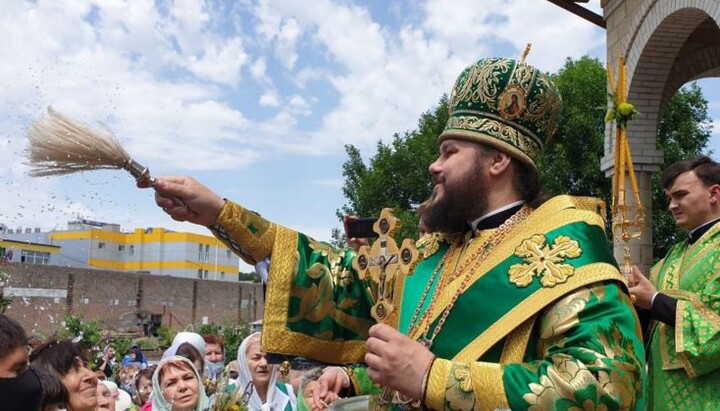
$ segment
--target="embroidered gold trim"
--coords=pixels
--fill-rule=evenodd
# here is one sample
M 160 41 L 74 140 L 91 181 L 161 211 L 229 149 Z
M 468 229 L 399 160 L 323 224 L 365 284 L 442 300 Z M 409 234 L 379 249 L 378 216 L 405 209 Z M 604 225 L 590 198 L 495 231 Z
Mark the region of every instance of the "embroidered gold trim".
M 683 327 L 683 319 L 686 303 L 684 300 L 678 300 L 677 304 L 677 308 L 675 314 L 676 325 L 675 326 L 675 344 L 676 352 L 684 351 L 684 341 L 682 329 Z
M 450 372 L 452 364 L 449 360 L 436 358 L 433 362 L 430 370 L 429 371 L 428 380 L 423 401 L 427 408 L 435 410 L 445 410 L 445 394 L 448 381 L 450 377 Z
M 470 66 L 461 74 L 462 80 L 458 79 L 453 88 L 449 105 L 449 111 L 452 115 L 460 101 L 473 103 L 480 102 L 491 108 L 495 109 L 495 97 L 499 91 L 500 87 L 500 77 L 497 72 L 504 74 L 510 70 L 511 60 L 497 60 L 491 64 L 487 64 L 490 59 L 484 59 Z
M 266 291 L 265 308 L 263 321 L 262 346 L 264 351 L 280 354 L 291 355 L 303 354 L 317 360 L 330 363 L 351 363 L 363 361 L 365 352 L 364 341 L 337 341 L 323 340 L 289 330 L 287 326 L 289 305 L 287 299 L 290 294 L 293 280 L 297 267 L 297 247 L 298 233 L 278 225 L 270 268 L 268 286 Z
M 683 300 L 679 300 L 677 305 L 676 316 L 676 324 L 674 329 L 675 335 L 675 351 L 687 374 L 690 378 L 694 378 L 698 375 L 685 353 L 683 322 L 684 314 L 687 302 Z
M 233 201 L 227 200 L 222 208 L 219 216 L 217 222 L 230 236 L 230 238 L 235 239 L 250 256 L 257 261 L 261 261 L 271 253 L 278 226 L 261 217 L 255 213 L 242 207 Z M 255 233 L 249 227 L 249 226 L 257 225 Z
M 449 118 L 446 128 L 446 132 L 451 133 L 457 133 L 463 131 L 477 133 L 481 135 L 475 134 L 480 141 L 484 137 L 492 139 L 497 146 L 499 140 L 508 144 L 513 148 L 517 149 L 530 158 L 535 159 L 543 147 L 532 134 L 524 134 L 515 128 L 508 125 L 502 122 L 486 118 L 481 118 L 475 115 L 467 113 L 471 115 L 460 115 L 456 114 Z M 490 144 L 490 140 L 486 143 Z
M 523 360 L 534 324 L 537 316 L 533 316 L 515 329 L 508 335 L 505 341 L 499 362 L 500 364 L 521 363 Z
M 662 293 L 677 299 L 680 300 L 685 300 L 690 302 L 692 309 L 699 315 L 715 327 L 720 329 L 720 316 L 701 301 L 697 294 L 688 291 L 680 290 L 662 290 Z M 680 317 L 678 322 L 676 322 L 676 329 L 678 324 L 681 324 L 684 318 Z M 676 315 L 680 311 L 676 310 Z
M 521 224 L 515 227 L 513 237 L 522 238 L 527 238 L 539 232 L 546 232 L 558 227 L 558 223 L 569 224 L 576 222 L 584 222 L 590 225 L 604 227 L 601 217 L 591 211 L 574 209 L 574 202 L 571 196 L 564 195 L 553 197 L 537 209 Z M 474 276 L 468 283 L 470 285 L 486 274 L 489 269 L 496 266 L 514 253 L 516 243 L 511 241 L 502 241 L 492 252 L 488 254 L 484 263 L 476 272 Z M 450 282 L 444 289 L 444 293 L 438 297 L 435 308 L 417 328 L 423 331 L 426 327 L 425 321 L 434 321 L 442 312 L 461 283 L 462 273 L 456 273 L 457 277 Z M 473 247 L 479 246 L 479 242 L 472 242 L 464 254 L 472 253 Z M 418 339 L 420 333 L 416 332 L 409 336 L 414 339 Z M 558 218 L 561 210 L 562 220 Z M 613 267 L 612 270 L 618 271 Z
M 463 361 L 471 361 L 480 357 L 517 326 L 562 296 L 578 288 L 601 281 L 612 280 L 623 281 L 623 277 L 615 266 L 605 263 L 596 263 L 577 268 L 577 275 L 573 276 L 568 282 L 560 284 L 553 288 L 541 288 L 533 294 L 514 307 L 476 338 L 455 356 L 452 360 Z
M 668 346 L 668 339 L 667 335 L 669 326 L 666 324 L 661 322 L 657 322 L 657 328 L 656 332 L 658 333 L 660 340 L 660 348 L 662 364 L 662 370 L 671 370 L 683 368 L 683 366 L 680 360 L 671 360 L 669 356 L 670 350 Z
M 505 407 L 509 405 L 507 399 L 503 381 L 503 367 L 499 364 L 483 362 L 475 362 L 470 364 L 471 377 L 476 400 L 475 409 L 480 410 L 494 410 Z

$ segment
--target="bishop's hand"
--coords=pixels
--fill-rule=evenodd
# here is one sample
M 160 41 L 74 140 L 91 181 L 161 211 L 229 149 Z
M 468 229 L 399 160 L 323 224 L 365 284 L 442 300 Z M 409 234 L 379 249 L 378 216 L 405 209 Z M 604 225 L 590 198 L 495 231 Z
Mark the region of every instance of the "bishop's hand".
M 206 187 L 190 177 L 172 176 L 156 178 L 152 186 L 155 190 L 155 198 L 157 205 L 161 208 L 175 220 L 180 221 L 186 221 L 205 226 L 210 226 L 215 224 L 224 205 L 225 200 Z M 139 188 L 146 188 L 150 185 L 138 183 Z
M 369 329 L 369 337 L 366 343 L 366 350 L 365 361 L 368 366 L 367 375 L 372 381 L 395 390 L 404 395 L 420 401 L 423 395 L 423 383 L 430 366 L 435 356 L 424 346 L 385 324 L 376 324 Z

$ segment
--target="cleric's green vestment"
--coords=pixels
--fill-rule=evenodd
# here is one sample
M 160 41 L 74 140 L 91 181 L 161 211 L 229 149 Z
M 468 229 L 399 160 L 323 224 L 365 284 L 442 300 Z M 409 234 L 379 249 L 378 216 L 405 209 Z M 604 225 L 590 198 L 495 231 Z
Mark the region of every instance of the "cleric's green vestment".
M 399 280 L 395 304 L 400 308 L 398 329 L 416 340 L 436 326 L 443 311 L 467 275 L 469 279 L 430 348 L 437 357 L 430 370 L 423 404 L 426 409 L 470 410 L 634 410 L 643 408 L 644 357 L 639 324 L 620 274 L 606 242 L 601 216 L 578 207 L 584 202 L 566 195 L 552 198 L 511 229 L 507 236 L 476 262 L 464 262 L 465 257 L 478 254 L 494 230 L 480 232 L 473 238 L 450 239 L 435 235 L 418 242 L 425 257 L 417 266 L 412 275 Z M 369 314 L 372 303 L 367 283 L 361 281 L 351 267 L 354 251 L 340 251 L 270 222 L 228 201 L 212 231 L 250 263 L 272 256 L 263 322 L 263 350 L 272 353 L 297 355 L 335 364 L 363 362 L 366 334 L 373 321 Z M 412 321 L 425 287 L 440 261 L 462 273 L 442 266 L 413 326 Z M 371 387 L 361 371 L 353 376 L 356 394 L 363 394 Z M 433 309 L 423 316 L 433 300 Z
M 674 327 L 658 322 L 651 336 L 649 388 L 649 410 L 720 410 L 720 222 L 716 224 L 691 245 L 686 240 L 673 246 L 665 257 L 656 264 L 651 271 L 651 280 L 659 291 L 678 300 Z

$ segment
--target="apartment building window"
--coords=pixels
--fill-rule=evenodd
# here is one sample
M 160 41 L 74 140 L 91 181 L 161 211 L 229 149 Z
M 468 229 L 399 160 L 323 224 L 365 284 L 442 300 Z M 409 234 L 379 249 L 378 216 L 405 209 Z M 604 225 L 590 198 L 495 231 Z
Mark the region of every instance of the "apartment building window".
M 105 243 L 103 242 L 99 242 L 98 244 L 98 248 L 100 249 L 104 249 L 105 247 Z
M 220 279 L 221 277 L 221 279 L 225 279 L 225 273 L 221 271 Z
M 210 261 L 209 256 L 209 250 L 210 246 L 209 245 L 205 245 L 205 260 L 203 260 L 207 262 Z
M 230 259 L 231 258 L 231 254 L 232 254 L 230 249 L 226 249 L 226 258 Z
M 204 278 L 207 279 L 208 277 L 208 270 L 205 270 L 204 273 Z
M 203 261 L 203 244 L 199 244 L 198 247 L 198 259 L 199 261 Z
M 122 252 L 123 250 L 124 252 L 125 247 L 124 245 L 118 245 L 118 251 Z
M 21 250 L 21 262 L 32 264 L 36 264 L 45 265 L 49 264 L 50 257 L 50 253 L 46 252 L 27 250 Z
M 202 279 L 203 277 L 202 269 L 198 269 L 197 278 Z
M 130 245 L 129 250 L 129 254 L 131 257 L 134 256 L 134 245 Z

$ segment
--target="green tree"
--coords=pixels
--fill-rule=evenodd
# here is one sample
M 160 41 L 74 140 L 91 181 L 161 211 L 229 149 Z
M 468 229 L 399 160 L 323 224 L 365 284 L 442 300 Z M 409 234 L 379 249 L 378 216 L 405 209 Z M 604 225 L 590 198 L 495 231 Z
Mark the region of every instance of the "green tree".
M 260 283 L 261 281 L 261 276 L 257 273 L 256 272 L 252 272 L 248 273 L 238 272 L 238 281 L 250 281 L 254 283 Z
M 603 155 L 604 135 L 605 126 L 604 119 L 607 98 L 606 89 L 606 72 L 599 60 L 585 56 L 575 61 L 568 58 L 565 64 L 553 78 L 563 98 L 563 105 L 559 126 L 553 141 L 547 145 L 538 163 L 544 189 L 548 195 L 567 194 L 600 197 L 609 205 L 611 200 L 611 181 L 599 172 L 601 159 Z
M 351 144 L 345 147 L 349 159 L 343 164 L 343 175 L 345 179 L 343 193 L 348 202 L 336 213 L 340 221 L 345 214 L 366 217 L 379 215 L 383 208 L 391 206 L 402 225 L 395 238 L 416 238 L 418 219 L 415 211 L 418 205 L 428 198 L 432 190 L 431 180 L 427 166 L 438 157 L 437 138 L 442 131 L 448 118 L 448 99 L 445 95 L 440 99 L 437 107 L 422 114 L 416 130 L 406 132 L 402 135 L 395 134 L 390 144 L 385 144 L 380 140 L 377 145 L 377 152 L 366 165 L 358 149 Z M 333 232 L 334 244 L 341 245 L 344 241 L 342 232 L 338 229 Z
M 79 343 L 89 351 L 88 356 L 92 364 L 91 367 L 94 367 L 94 362 L 102 351 L 100 344 L 102 340 L 102 329 L 100 323 L 94 320 L 87 320 L 80 314 L 76 315 L 68 311 L 66 311 L 63 323 L 63 327 L 57 332 L 61 339 L 67 338 Z
M 672 98 L 667 106 L 659 124 L 657 134 L 658 146 L 664 150 L 664 160 L 663 169 L 675 162 L 701 154 L 709 155 L 713 153 L 707 150 L 708 144 L 712 131 L 712 120 L 708 115 L 708 102 L 704 97 L 699 86 L 693 82 L 679 90 Z M 687 234 L 675 228 L 674 220 L 668 211 L 666 197 L 660 179 L 660 173 L 654 173 L 652 180 L 653 255 L 656 260 L 662 258 L 673 244 L 684 238 Z
M 223 339 L 225 356 L 224 357 L 224 362 L 226 365 L 231 361 L 237 359 L 238 348 L 244 339 L 251 334 L 251 327 L 245 323 L 239 325 L 227 324 L 223 326 L 213 323 L 199 326 L 197 333 L 201 335 L 212 334 L 219 336 Z

